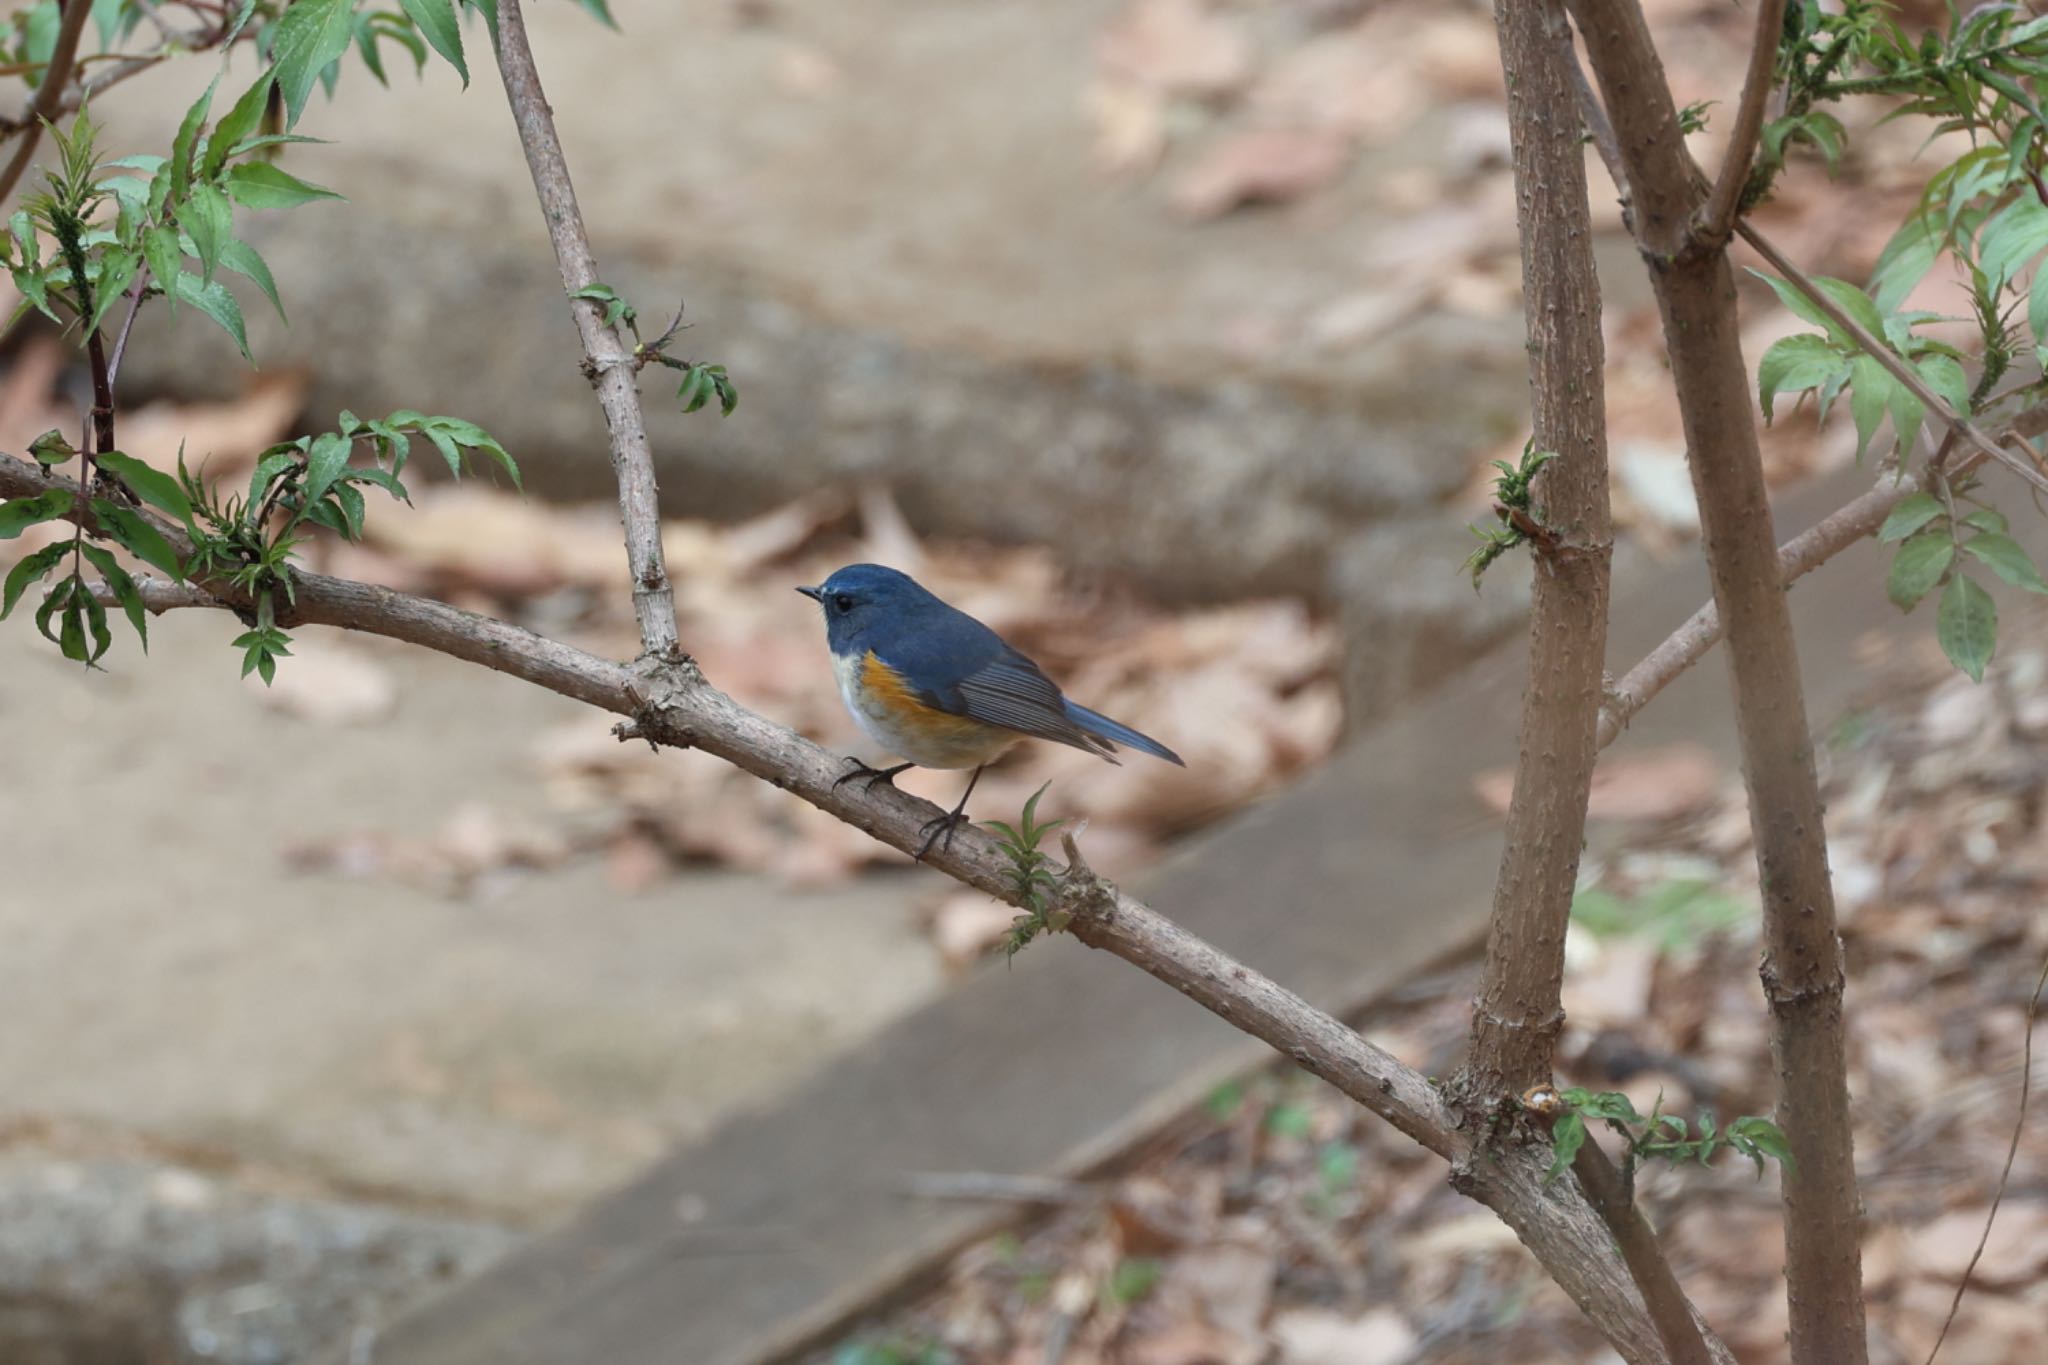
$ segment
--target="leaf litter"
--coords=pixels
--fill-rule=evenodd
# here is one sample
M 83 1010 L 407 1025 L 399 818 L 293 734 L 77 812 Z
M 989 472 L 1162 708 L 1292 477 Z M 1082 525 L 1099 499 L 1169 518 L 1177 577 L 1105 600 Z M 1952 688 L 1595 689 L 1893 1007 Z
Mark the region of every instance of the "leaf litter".
M 1279 1064 L 1218 1087 L 1205 1102 L 1091 1178 L 1012 1186 L 1002 1174 L 919 1176 L 920 1197 L 978 1197 L 1019 1217 L 938 1269 L 920 1298 L 853 1329 L 809 1365 L 1199 1365 L 1240 1361 L 1268 1365 L 1564 1365 L 1615 1358 L 1501 1222 L 1450 1190 L 1443 1165 L 1321 1082 Z M 1837 719 L 1820 756 L 1849 973 L 1851 1090 L 1866 1213 L 1864 1252 L 1874 1362 L 1921 1365 L 1982 1231 L 2015 1119 L 2027 1003 L 2048 948 L 2048 703 L 2048 609 L 2019 613 L 1983 686 L 1962 682 L 1933 645 L 1858 661 L 1870 674 L 1864 702 Z M 1758 977 L 1757 882 L 1738 776 L 1705 783 L 1699 751 L 1649 750 L 1625 775 L 1646 790 L 1665 778 L 1681 794 L 1644 819 L 1597 827 L 1571 936 L 1560 1082 L 1627 1093 L 1643 1112 L 1769 1114 L 1774 1076 Z M 1782 1231 L 1775 1181 L 1727 1160 L 1711 1168 L 1652 1166 L 1638 1177 L 1638 1194 L 1689 1293 L 1745 1363 L 1786 1361 Z M 2004 1202 L 1942 1356 L 1972 1365 L 2026 1365 L 2039 1360 L 2048 1307 L 2048 1125 L 2036 1111 L 2023 1134 Z M 1466 965 L 1414 982 L 1355 1021 L 1369 1038 L 1430 1075 L 1450 1075 L 1464 1047 L 1477 968 Z M 2048 1059 L 2036 1052 L 2035 1089 L 2048 1083 Z

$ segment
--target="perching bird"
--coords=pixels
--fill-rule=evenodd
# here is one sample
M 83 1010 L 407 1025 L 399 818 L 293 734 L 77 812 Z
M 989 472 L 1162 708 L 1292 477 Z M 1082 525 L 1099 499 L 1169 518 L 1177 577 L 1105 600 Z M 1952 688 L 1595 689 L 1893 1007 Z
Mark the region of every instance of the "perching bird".
M 1068 700 L 1038 666 L 978 621 L 945 603 L 901 572 L 869 563 L 840 568 L 820 586 L 795 589 L 821 604 L 842 699 L 861 729 L 875 742 L 909 761 L 883 769 L 859 762 L 834 785 L 864 778 L 869 789 L 914 766 L 975 770 L 955 810 L 925 825 L 919 861 L 943 835 L 948 847 L 983 768 L 1023 738 L 1043 738 L 1067 744 L 1113 762 L 1119 744 L 1185 767 L 1179 755 L 1147 736 Z

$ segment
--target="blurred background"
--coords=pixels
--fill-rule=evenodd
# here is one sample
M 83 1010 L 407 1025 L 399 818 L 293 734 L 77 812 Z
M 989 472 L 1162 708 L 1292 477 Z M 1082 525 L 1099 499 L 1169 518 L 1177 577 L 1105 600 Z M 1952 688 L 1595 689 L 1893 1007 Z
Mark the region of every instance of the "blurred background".
M 1175 746 L 1189 768 L 1027 750 L 989 773 L 973 812 L 1007 819 L 1049 779 L 1045 813 L 1084 820 L 1091 863 L 1139 879 L 1198 832 L 1283 791 L 1516 629 L 1528 570 L 1505 561 L 1476 596 L 1460 567 L 1488 503 L 1487 462 L 1520 452 L 1527 417 L 1514 200 L 1490 7 L 1458 0 L 870 0 L 613 0 L 616 32 L 565 0 L 543 0 L 529 18 L 603 275 L 655 326 L 683 306 L 682 355 L 726 364 L 742 392 L 732 418 L 676 413 L 657 371 L 645 383 L 685 643 L 718 687 L 826 744 L 873 759 L 838 707 L 815 609 L 789 591 L 861 558 L 899 565 L 1039 658 L 1073 695 Z M 382 642 L 307 628 L 271 688 L 235 679 L 234 620 L 187 614 L 84 678 L 17 621 L 0 630 L 0 797 L 15 858 L 0 903 L 0 1361 L 297 1362 L 381 1325 L 726 1121 L 798 1089 L 848 1049 L 977 977 L 1011 915 L 710 757 L 620 746 L 606 717 L 483 671 Z M 125 448 L 234 479 L 269 442 L 402 406 L 479 421 L 519 459 L 526 487 L 425 481 L 411 507 L 374 508 L 364 546 L 316 545 L 316 568 L 450 599 L 620 658 L 635 649 L 603 431 L 501 92 L 471 25 L 473 89 L 388 51 L 389 91 L 351 58 L 288 164 L 348 200 L 246 218 L 277 276 L 291 326 L 245 297 L 257 374 L 199 319 L 147 309 L 122 376 Z M 1336 1238 L 1204 1269 L 1217 1222 L 1323 1190 L 1332 1227 L 1434 1210 L 1441 1174 L 1388 1152 L 1415 1194 L 1350 1194 L 1368 1143 L 1338 1111 L 1264 1078 L 1210 1096 L 1206 1152 L 1272 1176 L 1241 1199 L 1217 1184 L 1202 1238 L 1101 1213 L 1046 1251 L 1040 1289 L 1073 1281 L 1101 1314 L 1062 1337 L 1070 1361 L 1448 1360 L 1461 1337 L 1387 1306 L 1415 1294 L 1481 1321 L 1515 1252 L 1461 1222 L 1419 1271 L 1337 1265 L 1289 1336 L 1267 1318 Z M 1589 154 L 1606 308 L 1621 581 L 1690 551 L 1696 519 L 1653 314 L 1609 184 Z M 1697 749 L 1648 751 L 1604 817 L 1650 821 L 1677 863 L 1615 861 L 1619 904 L 1677 882 L 1681 948 L 1741 919 L 1745 839 L 1727 765 Z M 1809 271 L 1861 280 L 1917 191 L 1913 128 L 1878 127 L 1878 108 L 1844 111 L 1856 148 L 1838 181 L 1801 166 L 1759 221 Z M 855 1365 L 1039 1358 L 1057 1315 L 1023 1289 L 1015 1242 L 969 1260 L 952 1298 L 830 1348 Z M 1734 98 L 1752 19 L 1722 0 L 1650 0 L 1679 101 Z M 0 448 L 79 420 L 85 380 L 62 343 L 27 326 L 0 356 Z M 158 150 L 216 64 L 199 57 L 132 81 L 95 109 L 113 154 Z M 1785 488 L 1847 466 L 1854 432 L 1800 415 L 1765 433 L 1770 478 Z M 1573 1012 L 1624 1033 L 1689 978 L 1631 940 L 1619 992 Z M 1415 995 L 1406 1052 L 1419 1064 L 1457 1036 L 1455 973 Z M 1760 286 L 1745 293 L 1747 354 L 1800 327 Z M 1458 819 L 1487 828 L 1505 802 L 1503 747 Z M 1143 1316 L 1163 1274 L 1168 1317 L 1208 1335 L 1164 1338 Z M 956 776 L 920 774 L 905 787 L 950 803 Z M 1724 1038 L 1732 1078 L 1762 1042 Z M 1739 936 L 1719 967 L 1753 987 Z

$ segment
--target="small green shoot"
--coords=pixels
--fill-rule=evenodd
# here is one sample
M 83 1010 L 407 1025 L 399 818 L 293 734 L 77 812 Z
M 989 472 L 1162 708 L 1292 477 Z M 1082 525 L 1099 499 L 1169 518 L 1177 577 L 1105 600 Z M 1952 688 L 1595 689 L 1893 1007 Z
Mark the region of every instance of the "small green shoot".
M 1704 1166 L 1722 1152 L 1731 1149 L 1754 1161 L 1759 1179 L 1767 1157 L 1790 1169 L 1794 1164 L 1784 1134 L 1770 1119 L 1746 1115 L 1718 1128 L 1712 1110 L 1701 1110 L 1696 1137 L 1687 1119 L 1661 1112 L 1661 1097 L 1648 1116 L 1640 1114 L 1624 1094 L 1572 1088 L 1561 1092 L 1564 1109 L 1552 1124 L 1553 1162 L 1544 1179 L 1547 1184 L 1569 1167 L 1587 1137 L 1587 1119 L 1604 1120 L 1626 1143 L 1622 1166 L 1624 1187 L 1632 1190 L 1635 1172 L 1646 1161 L 1659 1160 L 1677 1164 L 1692 1161 Z
M 1026 913 L 1014 919 L 1005 944 L 1005 957 L 1012 957 L 1041 933 L 1057 932 L 1066 926 L 1066 914 L 1051 910 L 1046 894 L 1057 886 L 1057 879 L 1049 869 L 1050 857 L 1039 847 L 1047 834 L 1065 821 L 1061 818 L 1040 823 L 1035 816 L 1038 803 L 1051 784 L 1047 781 L 1026 801 L 1017 827 L 1001 821 L 988 821 L 983 823 L 998 836 L 998 846 L 1011 861 L 1012 895 Z
M 1492 463 L 1502 472 L 1496 482 L 1496 525 L 1469 527 L 1481 543 L 1460 567 L 1470 572 L 1475 591 L 1479 590 L 1482 575 L 1500 557 L 1530 540 L 1532 528 L 1541 530 L 1541 515 L 1533 505 L 1531 485 L 1537 473 L 1558 454 L 1553 451 L 1536 451 L 1532 437 L 1525 445 L 1517 467 L 1499 459 Z

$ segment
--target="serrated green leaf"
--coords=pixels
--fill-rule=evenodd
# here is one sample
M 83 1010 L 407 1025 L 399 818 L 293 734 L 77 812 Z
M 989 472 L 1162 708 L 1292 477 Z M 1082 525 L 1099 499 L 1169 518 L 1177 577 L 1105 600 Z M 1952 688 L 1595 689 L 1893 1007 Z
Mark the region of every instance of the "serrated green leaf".
M 170 197 L 182 203 L 189 191 L 192 181 L 193 159 L 199 136 L 207 117 L 218 80 L 218 75 L 201 96 L 188 108 L 175 135 L 168 164 Z
M 1910 454 L 1918 437 L 1925 413 L 1925 407 L 1920 399 L 1902 385 L 1894 382 L 1888 396 L 1888 409 L 1902 458 Z
M 1938 259 L 1943 239 L 1943 221 L 1939 211 L 1924 211 L 1909 217 L 1886 244 L 1873 271 L 1871 282 L 1871 292 L 1880 312 L 1892 313 L 1928 273 Z
M 1799 392 L 1820 386 L 1844 366 L 1845 361 L 1839 350 L 1820 335 L 1802 334 L 1781 338 L 1766 351 L 1759 365 L 1759 399 L 1766 421 L 1772 421 L 1774 397 L 1781 392 Z
M 91 500 L 91 507 L 102 529 L 107 535 L 139 558 L 179 581 L 183 579 L 183 568 L 178 556 L 166 539 L 149 521 L 130 508 L 104 499 L 96 498 Z
M 255 161 L 236 164 L 228 170 L 225 182 L 228 194 L 238 203 L 252 209 L 287 208 L 321 199 L 342 199 L 336 192 L 301 180 L 269 162 Z
M 108 249 L 100 255 L 98 274 L 94 281 L 94 309 L 86 330 L 90 333 L 98 330 L 109 311 L 122 300 L 123 295 L 132 283 L 140 266 L 139 256 L 134 252 L 120 249 Z
M 2048 248 L 2048 209 L 2035 194 L 2022 194 L 1992 216 L 1980 231 L 1977 244 L 1977 265 L 1987 276 L 1994 291 L 2013 278 L 2026 263 Z
M 318 502 L 347 468 L 354 443 L 338 433 L 328 432 L 315 436 L 308 451 L 307 466 L 301 492 L 304 502 L 308 506 Z
M 16 498 L 0 503 L 0 540 L 16 538 L 29 526 L 61 518 L 71 511 L 75 503 L 73 493 L 63 489 L 53 489 L 30 498 Z
M 1979 508 L 1961 517 L 1962 524 L 1974 529 L 2004 534 L 2008 529 L 2007 519 L 1994 509 Z
M 355 29 L 352 0 L 295 0 L 277 23 L 272 41 L 272 56 L 279 88 L 285 106 L 287 128 L 296 126 L 315 83 L 321 80 L 326 69 L 348 50 Z
M 212 130 L 199 177 L 210 182 L 217 177 L 239 145 L 260 127 L 275 78 L 273 71 L 267 68 Z
M 1560 1116 L 1552 1127 L 1553 1161 L 1544 1178 L 1545 1185 L 1552 1182 L 1570 1166 L 1587 1136 L 1584 1118 L 1573 1110 Z
M 225 243 L 232 240 L 232 205 L 220 190 L 209 184 L 196 184 L 179 211 L 178 221 L 193 244 L 194 253 L 201 262 L 201 279 L 210 283 Z
M 1891 601 L 1903 610 L 1910 610 L 1937 584 L 1953 562 L 1955 551 L 1954 544 L 1945 530 L 1922 531 L 1906 540 L 1895 554 L 1887 580 L 1887 594 Z
M 401 7 L 431 46 L 457 70 L 465 87 L 469 80 L 463 47 L 460 27 L 450 0 L 400 0 Z
M 298 443 L 288 443 L 270 448 L 261 455 L 252 473 L 246 501 L 251 510 L 261 502 L 272 481 L 296 464 L 301 451 Z
M 189 524 L 192 513 L 190 502 L 176 478 L 153 467 L 138 459 L 119 452 L 103 452 L 95 457 L 99 467 L 115 475 L 141 499 L 178 520 Z
M 28 587 L 44 578 L 58 565 L 71 550 L 73 544 L 67 540 L 50 544 L 17 562 L 6 575 L 4 585 L 0 585 L 0 619 L 7 617 Z
M 85 557 L 100 573 L 138 635 L 143 648 L 147 653 L 147 612 L 137 584 L 111 553 L 103 547 L 86 542 L 79 547 Z
M 1983 531 L 1962 543 L 1962 550 L 1990 568 L 2002 580 L 2008 584 L 2034 593 L 2048 593 L 2048 584 L 2019 543 L 2006 535 L 1995 531 Z
M 1961 365 L 1951 356 L 1944 354 L 1933 354 L 1920 357 L 1915 363 L 1915 367 L 1928 387 L 1944 400 L 1953 411 L 1962 416 L 1970 416 L 1970 387 Z
M 1858 354 L 1851 363 L 1851 380 L 1850 407 L 1857 435 L 1856 459 L 1860 462 L 1872 438 L 1883 421 L 1896 382 L 1883 366 L 1868 354 Z
M 235 341 L 244 358 L 254 363 L 248 347 L 245 324 L 238 302 L 219 280 L 203 281 L 188 272 L 181 271 L 175 276 L 174 291 L 177 297 L 197 308 L 218 323 Z
M 183 253 L 178 232 L 174 228 L 160 225 L 149 229 L 143 234 L 142 247 L 145 259 L 158 280 L 165 284 L 171 310 L 175 315 L 176 293 L 170 286 L 178 274 L 183 258 Z
M 220 266 L 254 281 L 274 307 L 281 321 L 289 325 L 274 278 L 264 258 L 246 241 L 235 239 L 225 244 L 221 253 Z
M 1894 507 L 1879 530 L 1877 539 L 1887 543 L 1903 539 L 1924 527 L 1935 518 L 1944 514 L 1945 510 L 1939 500 L 1926 493 L 1915 493 L 1904 499 Z
M 1981 682 L 1983 674 L 1995 651 L 1997 621 L 1995 604 L 1988 593 L 1965 575 L 1958 574 L 1951 580 L 1940 601 L 1937 617 L 1937 638 L 1947 657 L 1974 681 Z
M 1869 296 L 1852 284 L 1832 277 L 1815 277 L 1813 284 L 1852 319 L 1874 336 L 1883 335 L 1883 316 Z M 1846 347 L 1856 345 L 1854 339 L 1829 318 L 1814 302 L 1795 285 L 1752 268 L 1750 273 L 1765 281 L 1784 304 L 1799 317 L 1826 330 L 1829 336 Z

